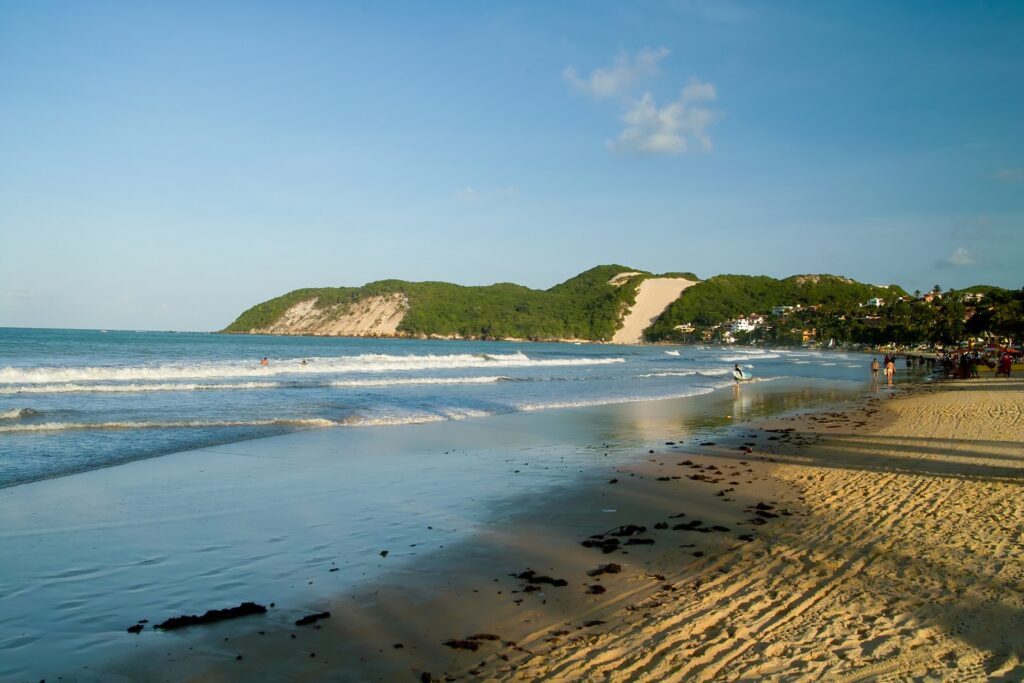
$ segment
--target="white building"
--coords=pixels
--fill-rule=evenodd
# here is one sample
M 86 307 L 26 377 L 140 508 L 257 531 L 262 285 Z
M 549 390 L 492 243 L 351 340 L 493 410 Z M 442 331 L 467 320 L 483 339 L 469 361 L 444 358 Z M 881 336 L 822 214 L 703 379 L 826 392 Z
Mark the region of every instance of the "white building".
M 864 305 L 869 306 L 879 307 L 884 304 L 884 300 L 880 298 L 875 297 L 868 300 Z
M 749 332 L 755 330 L 764 323 L 764 318 L 760 316 L 752 316 L 748 317 L 742 317 L 735 320 L 730 324 L 730 333 L 735 334 L 741 332 Z

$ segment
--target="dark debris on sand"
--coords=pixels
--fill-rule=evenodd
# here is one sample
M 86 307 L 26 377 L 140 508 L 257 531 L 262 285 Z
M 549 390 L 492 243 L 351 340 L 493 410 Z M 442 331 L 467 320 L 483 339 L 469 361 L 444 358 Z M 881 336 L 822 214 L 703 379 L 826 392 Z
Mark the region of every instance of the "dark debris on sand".
M 188 626 L 206 624 L 256 614 L 262 614 L 267 612 L 267 607 L 253 602 L 245 602 L 236 607 L 209 610 L 202 615 L 184 615 L 170 618 L 159 624 L 155 625 L 156 629 L 171 630 Z
M 328 618 L 331 616 L 330 612 L 325 611 L 320 613 L 311 614 L 298 619 L 294 625 L 301 626 L 312 624 L 320 620 Z

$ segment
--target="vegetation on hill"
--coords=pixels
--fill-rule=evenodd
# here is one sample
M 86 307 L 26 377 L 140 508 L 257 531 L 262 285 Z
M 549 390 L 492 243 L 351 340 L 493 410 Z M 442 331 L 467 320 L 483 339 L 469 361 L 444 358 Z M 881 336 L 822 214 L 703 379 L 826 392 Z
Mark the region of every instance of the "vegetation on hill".
M 722 339 L 730 321 L 752 314 L 766 315 L 765 323 L 753 331 L 736 333 L 735 340 L 744 343 L 799 344 L 814 336 L 820 341 L 834 339 L 838 343 L 890 344 L 955 343 L 968 337 L 1024 339 L 1024 292 L 980 285 L 943 294 L 936 284 L 929 297 L 911 296 L 898 286 L 878 287 L 831 275 L 799 275 L 780 280 L 764 276 L 719 275 L 688 288 L 644 333 L 647 341 L 694 341 Z M 635 303 L 639 285 L 650 277 L 681 277 L 699 281 L 692 273 L 670 273 L 658 276 L 619 265 L 598 266 L 544 291 L 509 283 L 473 287 L 440 282 L 379 281 L 356 287 L 299 289 L 249 308 L 223 331 L 243 333 L 270 327 L 294 305 L 314 299 L 318 309 L 337 309 L 340 316 L 352 305 L 372 296 L 404 295 L 409 305 L 397 333 L 412 336 L 444 336 L 484 339 L 517 338 L 535 340 L 580 339 L 607 341 L 613 337 L 627 309 Z M 608 282 L 626 271 L 639 273 L 614 286 Z M 779 315 L 770 315 L 774 307 L 795 307 Z M 884 300 L 881 306 L 865 305 L 873 297 Z
M 849 279 L 831 275 L 798 275 L 780 280 L 765 276 L 719 275 L 699 283 L 684 291 L 681 297 L 671 304 L 646 332 L 646 338 L 651 342 L 678 338 L 677 325 L 692 325 L 698 328 L 708 327 L 754 313 L 767 314 L 774 306 L 822 306 L 830 307 L 859 304 L 873 297 L 890 298 L 908 295 L 897 286 L 882 287 L 860 283 Z
M 398 329 L 400 333 L 415 336 L 453 336 L 484 339 L 519 338 L 538 340 L 572 338 L 595 340 L 610 340 L 620 323 L 622 312 L 634 303 L 639 283 L 652 274 L 618 265 L 606 265 L 593 268 L 547 290 L 536 290 L 510 283 L 501 283 L 488 286 L 464 286 L 441 282 L 410 282 L 398 280 L 384 280 L 357 287 L 300 289 L 252 307 L 226 328 L 224 332 L 246 332 L 269 327 L 296 303 L 316 298 L 316 308 L 351 305 L 367 297 L 402 293 L 408 299 L 408 309 Z M 609 285 L 609 280 L 623 272 L 640 272 L 620 286 Z

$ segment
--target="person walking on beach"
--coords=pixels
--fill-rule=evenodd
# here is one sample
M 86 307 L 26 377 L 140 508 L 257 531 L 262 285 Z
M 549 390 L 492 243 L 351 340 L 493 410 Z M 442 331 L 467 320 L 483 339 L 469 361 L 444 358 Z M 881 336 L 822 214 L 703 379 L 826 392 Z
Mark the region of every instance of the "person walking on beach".
M 1005 352 L 1000 358 L 997 369 L 996 376 L 1005 375 L 1008 379 L 1011 375 L 1012 363 L 1012 357 L 1009 352 Z
M 872 377 L 872 382 L 877 382 L 880 368 L 879 362 L 877 358 L 873 358 L 870 366 Z
M 895 371 L 895 360 L 891 357 L 887 356 L 885 365 L 884 370 L 887 380 L 887 385 L 892 387 L 893 383 L 893 379 Z

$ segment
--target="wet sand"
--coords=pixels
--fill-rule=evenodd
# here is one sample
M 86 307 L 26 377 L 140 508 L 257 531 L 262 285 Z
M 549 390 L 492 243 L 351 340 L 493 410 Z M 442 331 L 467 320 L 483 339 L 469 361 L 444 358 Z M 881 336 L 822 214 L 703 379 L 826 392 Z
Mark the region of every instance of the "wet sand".
M 544 680 L 911 680 L 1020 680 L 1024 675 L 1024 646 L 1018 635 L 1024 623 L 1021 476 L 1024 472 L 1021 381 L 984 379 L 915 389 L 904 396 L 870 395 L 834 410 L 752 422 L 723 433 L 723 408 L 757 419 L 759 410 L 744 411 L 744 400 L 710 403 L 698 430 L 656 418 L 656 406 L 640 411 L 634 423 L 663 434 L 663 442 L 627 457 L 592 461 L 587 474 L 532 494 L 504 498 L 489 509 L 487 524 L 429 554 L 414 557 L 347 591 L 271 607 L 267 614 L 165 634 L 147 631 L 98 668 L 64 676 L 63 680 Z M 298 616 L 325 611 L 331 617 L 298 627 Z M 332 575 L 326 563 L 309 580 L 320 582 Z

